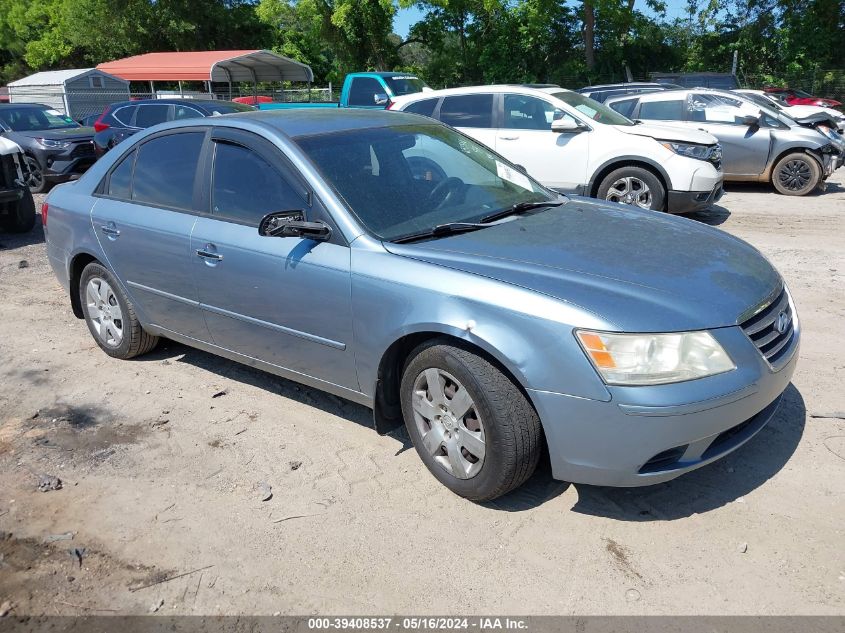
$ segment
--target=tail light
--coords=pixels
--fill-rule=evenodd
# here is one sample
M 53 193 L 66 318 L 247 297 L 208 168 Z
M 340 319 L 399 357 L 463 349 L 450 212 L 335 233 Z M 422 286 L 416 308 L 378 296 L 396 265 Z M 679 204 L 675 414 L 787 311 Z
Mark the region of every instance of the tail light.
M 48 216 L 49 207 L 47 202 L 43 202 L 41 209 L 41 218 L 42 226 L 46 229 Z
M 96 121 L 95 121 L 93 126 L 96 132 L 101 132 L 109 128 L 109 124 L 105 123 L 103 120 L 110 111 L 110 107 L 106 107 L 102 113 Z

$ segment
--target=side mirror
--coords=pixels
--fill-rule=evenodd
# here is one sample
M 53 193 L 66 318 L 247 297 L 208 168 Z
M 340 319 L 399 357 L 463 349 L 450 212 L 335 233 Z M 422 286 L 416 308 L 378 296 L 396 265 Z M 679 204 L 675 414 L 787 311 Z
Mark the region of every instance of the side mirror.
M 375 93 L 374 96 L 374 103 L 377 105 L 384 105 L 384 106 L 388 105 L 390 101 L 388 95 L 385 93 Z
M 743 117 L 741 121 L 743 125 L 751 127 L 755 127 L 759 126 L 760 120 L 758 116 L 748 115 Z
M 556 133 L 574 133 L 582 131 L 583 128 L 575 121 L 571 118 L 568 117 L 560 119 L 554 120 L 551 125 L 551 130 Z
M 271 212 L 263 217 L 258 228 L 259 235 L 271 237 L 297 237 L 319 241 L 324 241 L 330 238 L 331 228 L 323 222 L 309 222 L 305 220 L 304 212 L 300 210 Z

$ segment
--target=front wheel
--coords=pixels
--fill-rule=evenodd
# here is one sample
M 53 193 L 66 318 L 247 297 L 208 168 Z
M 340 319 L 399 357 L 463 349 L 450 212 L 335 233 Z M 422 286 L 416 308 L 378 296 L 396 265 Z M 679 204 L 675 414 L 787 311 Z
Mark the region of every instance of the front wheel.
M 803 196 L 813 191 L 821 181 L 822 173 L 821 167 L 815 159 L 802 152 L 795 152 L 785 156 L 778 161 L 773 170 L 772 177 L 772 184 L 779 193 L 792 196 Z
M 30 231 L 34 227 L 36 217 L 35 208 L 33 197 L 31 192 L 25 189 L 23 197 L 19 201 L 12 203 L 8 203 L 7 213 L 2 219 L 2 228 L 12 233 L 25 233 Z
M 142 327 L 138 320 L 133 306 L 110 271 L 97 262 L 92 262 L 85 267 L 80 278 L 78 291 L 86 323 L 93 337 L 101 349 L 110 356 L 121 359 L 128 359 L 151 351 L 157 345 L 158 337 L 148 334 Z
M 627 166 L 615 170 L 608 174 L 601 182 L 598 189 L 598 198 L 614 202 L 632 205 L 640 208 L 660 211 L 665 209 L 666 190 L 658 177 L 646 169 L 634 166 Z
M 420 457 L 428 469 L 441 483 L 460 496 L 476 501 L 492 500 L 520 486 L 534 473 L 541 453 L 542 437 L 540 421 L 532 406 L 514 383 L 488 360 L 470 351 L 438 340 L 423 345 L 413 352 L 404 370 L 401 385 L 401 395 L 403 416 L 411 438 Z
M 24 159 L 27 171 L 25 180 L 27 185 L 32 193 L 43 193 L 48 190 L 49 184 L 39 163 L 34 157 L 27 155 Z

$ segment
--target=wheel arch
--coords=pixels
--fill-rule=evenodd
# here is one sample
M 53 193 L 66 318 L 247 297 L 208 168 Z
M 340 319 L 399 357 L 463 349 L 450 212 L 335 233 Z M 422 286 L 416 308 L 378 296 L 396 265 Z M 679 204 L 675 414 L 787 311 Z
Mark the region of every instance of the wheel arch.
M 765 181 L 771 183 L 775 166 L 786 156 L 792 153 L 802 153 L 811 157 L 815 160 L 822 172 L 822 177 L 824 174 L 824 164 L 819 151 L 816 149 L 808 147 L 805 145 L 795 145 L 782 150 L 768 163 L 765 175 Z
M 86 251 L 82 251 L 74 255 L 71 260 L 68 268 L 69 292 L 72 310 L 74 315 L 79 319 L 83 319 L 84 315 L 78 291 L 79 283 L 83 271 L 88 264 L 95 262 L 104 265 L 102 261 L 94 255 Z
M 615 157 L 610 159 L 604 163 L 595 171 L 588 184 L 587 191 L 587 195 L 591 197 L 596 197 L 600 184 L 608 174 L 616 169 L 624 167 L 639 167 L 647 170 L 654 174 L 661 182 L 667 194 L 671 187 L 671 179 L 665 169 L 655 161 L 641 156 L 628 155 Z

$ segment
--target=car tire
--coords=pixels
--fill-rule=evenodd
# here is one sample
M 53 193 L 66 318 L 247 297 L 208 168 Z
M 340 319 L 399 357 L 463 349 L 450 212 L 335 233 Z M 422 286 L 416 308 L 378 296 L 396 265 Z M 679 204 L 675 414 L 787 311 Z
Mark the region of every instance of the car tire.
M 90 332 L 101 349 L 110 356 L 121 359 L 129 359 L 151 351 L 158 342 L 158 337 L 150 334 L 145 331 L 138 320 L 133 306 L 112 273 L 98 262 L 92 262 L 85 267 L 80 278 L 78 292 L 85 320 Z
M 31 193 L 44 193 L 51 187 L 44 174 L 43 169 L 37 159 L 29 155 L 24 155 L 24 161 L 28 172 L 25 179 Z
M 793 152 L 781 158 L 775 165 L 772 172 L 772 184 L 780 194 L 792 196 L 801 196 L 809 194 L 818 186 L 822 177 L 822 169 L 817 160 L 803 152 Z
M 523 484 L 535 471 L 542 451 L 542 432 L 539 416 L 516 384 L 488 359 L 443 340 L 434 340 L 415 349 L 405 366 L 400 387 L 403 416 L 410 436 L 423 463 L 439 481 L 456 494 L 474 501 L 489 501 L 507 493 Z
M 28 233 L 34 226 L 36 217 L 34 200 L 32 194 L 29 190 L 24 190 L 24 194 L 21 200 L 15 203 L 7 203 L 7 214 L 1 218 L 3 230 L 13 233 Z
M 633 166 L 627 166 L 616 169 L 603 178 L 596 193 L 599 199 L 628 204 L 641 208 L 659 211 L 665 210 L 666 196 L 665 186 L 655 174 L 645 168 Z

